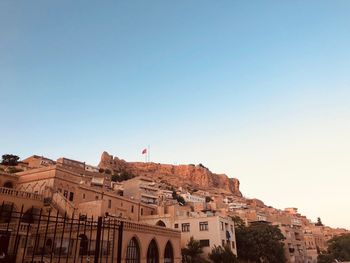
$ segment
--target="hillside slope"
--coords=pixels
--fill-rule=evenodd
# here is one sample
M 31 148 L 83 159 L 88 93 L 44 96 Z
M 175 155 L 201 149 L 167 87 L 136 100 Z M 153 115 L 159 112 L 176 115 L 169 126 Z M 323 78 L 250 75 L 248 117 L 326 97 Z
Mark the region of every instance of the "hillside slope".
M 103 151 L 99 165 L 100 168 L 107 169 L 118 172 L 127 172 L 137 176 L 147 176 L 158 182 L 162 181 L 179 188 L 180 186 L 191 189 L 197 189 L 210 191 L 211 190 L 227 193 L 238 196 L 242 196 L 239 189 L 239 181 L 235 178 L 230 178 L 226 175 L 213 173 L 207 168 L 202 165 L 178 165 L 162 164 L 150 162 L 149 163 L 141 162 L 127 162 Z

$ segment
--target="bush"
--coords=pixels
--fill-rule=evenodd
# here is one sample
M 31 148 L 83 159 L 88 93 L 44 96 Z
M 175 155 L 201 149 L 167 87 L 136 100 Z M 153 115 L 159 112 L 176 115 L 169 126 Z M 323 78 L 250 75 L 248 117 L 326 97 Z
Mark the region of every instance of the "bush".
M 13 174 L 13 173 L 22 172 L 23 170 L 24 169 L 13 167 L 12 166 L 7 168 L 7 172 Z
M 122 173 L 112 175 L 111 180 L 115 182 L 119 182 L 124 181 L 131 179 L 135 177 L 136 176 L 132 174 L 127 172 L 120 172 Z
M 335 259 L 339 260 L 340 261 L 349 261 L 350 259 L 350 234 L 346 234 L 334 237 L 328 241 L 327 240 L 328 246 L 327 251 L 323 253 L 318 256 L 318 262 L 323 263 L 331 263 L 335 261 Z
M 209 255 L 209 259 L 211 260 L 215 263 L 233 263 L 238 262 L 237 258 L 229 246 L 225 246 L 224 248 L 220 246 L 215 246 L 214 244 L 214 247 Z
M 2 156 L 2 160 L 1 164 L 9 166 L 14 166 L 18 164 L 18 160 L 20 159 L 17 155 L 9 154 L 5 154 L 3 155 Z
M 199 262 L 200 258 L 201 259 L 200 255 L 203 251 L 199 241 L 194 239 L 192 236 L 186 245 L 186 247 L 181 250 L 182 255 L 183 259 L 184 262 L 189 263 Z

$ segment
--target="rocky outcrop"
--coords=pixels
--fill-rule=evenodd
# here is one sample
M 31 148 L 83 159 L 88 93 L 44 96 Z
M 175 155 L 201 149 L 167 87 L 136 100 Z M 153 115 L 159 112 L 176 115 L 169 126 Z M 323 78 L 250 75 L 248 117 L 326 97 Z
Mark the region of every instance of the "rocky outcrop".
M 108 169 L 115 173 L 122 172 L 127 172 L 137 176 L 145 176 L 150 177 L 154 180 L 160 182 L 165 182 L 171 185 L 179 187 L 182 186 L 190 189 L 205 190 L 215 190 L 218 192 L 230 193 L 234 195 L 241 196 L 238 179 L 234 178 L 230 178 L 226 175 L 213 173 L 207 168 L 200 164 L 198 165 L 177 165 L 163 164 L 148 162 L 150 163 L 136 162 L 127 162 L 117 157 L 114 157 L 106 152 L 103 152 L 99 165 L 99 168 Z

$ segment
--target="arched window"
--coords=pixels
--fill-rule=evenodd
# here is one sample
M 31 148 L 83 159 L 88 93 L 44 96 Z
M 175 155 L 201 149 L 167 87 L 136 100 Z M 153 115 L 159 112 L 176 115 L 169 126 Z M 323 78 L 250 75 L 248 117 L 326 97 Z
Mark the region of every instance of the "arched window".
M 147 253 L 147 263 L 159 263 L 159 257 L 158 248 L 156 243 L 154 239 L 150 242 Z
M 4 204 L 0 205 L 0 223 L 7 223 L 12 220 L 13 212 L 16 212 L 16 209 L 13 203 L 2 203 Z
M 30 208 L 24 213 L 22 218 L 22 222 L 29 223 L 31 224 L 37 222 L 38 218 L 39 218 L 40 210 L 41 209 L 33 207 L 31 208 Z
M 5 260 L 6 260 L 6 256 L 8 252 L 8 251 L 10 236 L 9 232 L 3 232 L 5 233 L 0 233 L 0 255 L 4 256 L 2 258 L 5 256 Z
M 157 221 L 156 225 L 158 226 L 165 227 L 166 227 L 165 223 L 161 220 Z
M 44 254 L 49 254 L 52 249 L 52 245 L 53 243 L 51 238 L 47 239 L 45 243 L 45 247 L 43 248 L 44 250 Z
M 13 188 L 13 183 L 10 181 L 8 181 L 4 183 L 3 187 L 9 188 Z
M 80 236 L 79 234 L 80 242 L 79 255 L 87 255 L 88 249 L 88 239 L 86 235 L 82 234 Z
M 164 263 L 172 263 L 174 262 L 173 249 L 171 244 L 170 241 L 168 241 L 165 248 L 164 257 Z
M 138 243 L 135 237 L 133 237 L 129 242 L 127 247 L 126 256 L 126 263 L 140 263 L 140 251 Z

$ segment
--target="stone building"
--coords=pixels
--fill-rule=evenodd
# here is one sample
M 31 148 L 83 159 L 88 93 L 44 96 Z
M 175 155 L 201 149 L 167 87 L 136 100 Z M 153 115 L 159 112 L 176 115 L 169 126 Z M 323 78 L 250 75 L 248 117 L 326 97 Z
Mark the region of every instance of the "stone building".
M 37 156 L 28 161 L 34 168 L 12 175 L 5 173 L 0 173 L 0 190 L 1 210 L 4 206 L 11 207 L 13 213 L 22 211 L 26 215 L 35 213 L 57 215 L 61 218 L 67 218 L 68 222 L 82 218 L 95 218 L 102 217 L 106 220 L 114 220 L 125 222 L 124 226 L 121 257 L 123 262 L 135 263 L 140 262 L 159 262 L 176 263 L 181 262 L 180 231 L 159 226 L 141 223 L 142 217 L 156 215 L 158 206 L 148 204 L 120 195 L 120 192 L 113 191 L 110 186 L 108 175 L 99 173 L 92 169 L 86 169 L 85 163 L 72 160 L 65 158 L 61 158 L 52 164 L 46 166 L 39 162 Z M 0 223 L 0 238 L 9 238 L 8 242 L 1 246 L 1 251 L 6 251 L 3 246 L 7 245 L 6 252 L 10 252 L 17 243 L 11 234 L 7 237 L 6 233 L 15 233 L 19 229 L 18 235 L 20 239 L 27 240 L 28 249 L 23 251 L 21 246 L 17 250 L 16 255 L 23 254 L 26 258 L 28 253 L 36 254 L 35 249 L 39 246 L 42 252 L 51 234 L 47 233 L 47 240 L 43 240 L 43 227 L 33 232 L 22 222 L 17 220 L 19 225 L 11 229 L 12 223 L 8 226 Z M 59 223 L 56 235 L 62 237 L 62 245 L 72 246 L 68 237 L 69 233 Z M 90 261 L 86 254 L 75 254 L 71 252 L 67 257 L 67 262 Z M 95 242 L 96 234 L 94 228 L 84 230 L 86 236 L 91 236 L 91 242 Z M 115 262 L 111 253 L 102 258 L 106 262 Z M 26 238 L 24 236 L 41 236 L 37 241 Z M 76 241 L 79 248 L 83 239 L 79 236 Z M 104 233 L 103 238 L 108 239 L 112 242 L 113 238 Z M 56 256 L 49 262 L 56 262 Z M 45 255 L 45 261 L 51 255 Z M 16 260 L 21 263 L 23 258 Z M 116 254 L 118 249 L 114 246 Z M 50 230 L 55 226 L 51 225 Z M 46 223 L 41 220 L 41 224 Z M 21 241 L 20 244 L 26 243 Z M 65 248 L 61 247 L 60 251 Z
M 144 176 L 139 176 L 126 181 L 124 181 L 123 185 L 124 191 L 123 195 L 128 198 L 139 201 L 145 204 L 157 205 L 158 201 L 159 189 L 155 186 L 155 182 L 152 180 Z
M 142 222 L 152 224 L 161 225 L 181 231 L 181 247 L 184 248 L 187 244 L 191 237 L 199 241 L 203 249 L 203 256 L 207 258 L 209 254 L 214 246 L 228 246 L 236 256 L 237 252 L 235 234 L 234 223 L 231 218 L 222 216 L 211 212 L 203 213 L 205 212 L 192 212 L 191 208 L 187 206 L 172 205 L 167 207 L 159 207 L 159 210 L 156 216 L 146 216 L 142 218 Z

